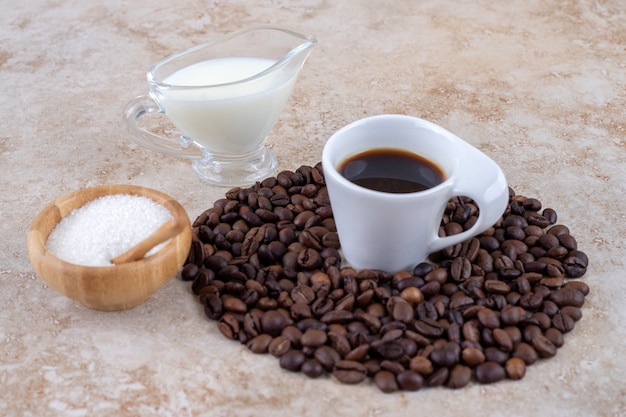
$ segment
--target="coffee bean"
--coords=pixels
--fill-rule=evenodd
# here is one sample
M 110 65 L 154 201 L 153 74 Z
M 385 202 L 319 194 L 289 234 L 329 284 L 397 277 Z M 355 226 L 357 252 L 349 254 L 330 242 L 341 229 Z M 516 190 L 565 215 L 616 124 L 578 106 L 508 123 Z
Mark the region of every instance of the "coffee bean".
M 302 365 L 300 371 L 305 375 L 311 378 L 317 378 L 323 375 L 325 371 L 320 363 L 313 359 L 307 359 Z
M 479 250 L 475 261 L 473 265 L 474 267 L 478 267 L 483 274 L 491 272 L 494 270 L 494 260 L 490 253 L 484 249 Z M 491 236 L 495 241 L 498 245 L 492 250 L 494 251 L 498 249 L 499 243 L 496 239 Z
M 241 299 L 234 297 L 230 296 L 223 300 L 223 306 L 224 310 L 231 312 L 238 313 L 247 313 L 247 306 Z
M 306 356 L 299 350 L 290 350 L 280 357 L 279 362 L 280 367 L 289 371 L 295 372 L 299 372 L 306 360 Z
M 494 346 L 489 346 L 484 349 L 485 359 L 488 362 L 494 362 L 503 365 L 509 357 L 509 353 L 502 350 L 498 347 Z
M 330 299 L 326 298 L 318 298 L 311 304 L 311 311 L 315 316 L 320 317 L 331 311 L 334 307 L 334 303 Z
M 338 352 L 343 358 L 353 349 L 345 334 L 338 333 L 334 332 L 329 332 L 328 337 L 334 350 Z
M 506 228 L 506 236 L 511 239 L 519 241 L 523 241 L 526 237 L 525 229 L 518 226 L 510 226 Z
M 302 331 L 293 325 L 289 325 L 284 327 L 281 332 L 281 336 L 289 340 L 291 345 L 292 346 L 297 347 L 301 346 Z
M 540 357 L 545 358 L 553 357 L 556 353 L 557 349 L 555 345 L 546 337 L 543 334 L 539 333 L 532 338 L 531 343 L 535 350 L 536 350 Z
M 393 319 L 404 323 L 411 323 L 414 319 L 414 311 L 410 304 L 402 299 L 402 301 L 395 302 L 391 310 L 391 314 Z M 418 291 L 420 289 L 414 289 Z
M 453 260 L 450 269 L 450 275 L 453 280 L 458 282 L 466 280 L 470 276 L 472 271 L 471 266 L 469 259 L 462 257 L 458 257 Z M 446 282 L 438 281 L 442 284 Z
M 414 275 L 419 277 L 423 277 L 433 270 L 433 265 L 427 262 L 422 262 L 415 266 L 415 267 L 412 271 Z
M 381 370 L 374 375 L 374 383 L 382 392 L 386 393 L 390 393 L 398 390 L 398 385 L 396 381 L 396 376 L 392 372 L 385 370 Z
M 313 270 L 317 268 L 321 267 L 323 260 L 319 252 L 313 248 L 309 247 L 304 250 L 298 254 L 297 260 L 297 264 L 305 270 Z
M 275 337 L 280 335 L 280 333 L 284 327 L 286 327 L 289 323 L 287 319 L 284 315 L 279 312 L 275 310 L 270 310 L 265 312 L 261 318 L 261 322 L 260 322 L 263 332 Z
M 424 384 L 423 376 L 418 373 L 410 371 L 402 371 L 396 375 L 396 379 L 398 384 L 401 389 L 408 391 L 416 391 L 422 388 Z
M 321 346 L 314 351 L 314 357 L 322 366 L 326 371 L 331 372 L 336 362 L 341 361 L 341 357 L 337 351 L 328 346 Z
M 462 291 L 458 291 L 453 294 L 452 295 L 450 300 L 449 309 L 455 311 L 463 310 L 470 306 L 474 304 L 475 300 L 464 292 Z
M 307 210 L 296 215 L 294 219 L 293 220 L 293 224 L 299 229 L 304 229 L 306 222 L 316 214 L 313 211 Z
M 547 266 L 548 266 L 545 262 L 539 261 L 531 261 L 524 264 L 524 270 L 529 273 L 541 274 L 545 271 Z
M 421 319 L 414 322 L 414 327 L 417 332 L 422 335 L 428 337 L 440 337 L 443 333 L 443 329 L 438 323 L 433 320 L 426 318 Z
M 397 361 L 387 360 L 385 359 L 380 361 L 380 369 L 389 371 L 396 375 L 405 370 L 404 366 L 399 362 Z
M 527 227 L 529 223 L 528 222 L 523 216 L 513 214 L 513 215 L 506 216 L 506 217 L 503 222 L 502 226 L 505 228 L 512 226 L 515 226 L 523 228 Z
M 546 233 L 551 234 L 557 236 L 557 237 L 562 234 L 569 234 L 570 232 L 569 228 L 567 226 L 563 225 L 553 225 Z
M 189 263 L 185 265 L 181 271 L 181 279 L 184 281 L 193 281 L 200 271 L 200 270 L 199 266 L 194 263 Z
M 575 288 L 571 287 L 563 287 L 551 293 L 550 300 L 556 303 L 560 307 L 570 306 L 579 308 L 583 305 L 585 298 L 585 294 Z
M 420 289 L 425 299 L 427 299 L 439 293 L 439 292 L 441 288 L 441 284 L 437 281 L 432 281 L 425 283 Z
M 561 333 L 566 333 L 572 330 L 575 324 L 575 320 L 570 316 L 561 312 L 559 312 L 553 316 L 552 321 L 552 325 Z
M 511 259 L 517 259 L 518 256 L 524 254 L 528 251 L 528 246 L 524 243 L 523 238 L 519 240 L 515 239 L 508 239 L 501 243 L 500 248 L 507 257 Z M 519 235 L 523 235 L 524 233 L 520 227 Z
M 217 320 L 222 317 L 223 307 L 221 299 L 219 296 L 214 294 L 206 298 L 204 302 L 204 311 L 207 317 L 214 320 Z
M 476 321 L 467 321 L 462 328 L 462 332 L 465 339 L 474 342 L 479 343 L 480 339 L 480 330 L 478 329 L 478 325 Z
M 377 344 L 372 344 L 372 351 L 379 356 L 385 359 L 393 360 L 398 359 L 403 356 L 404 350 L 401 344 L 396 341 L 385 341 Z
M 290 340 L 286 337 L 281 335 L 273 339 L 268 346 L 268 352 L 273 356 L 277 357 L 281 357 L 290 351 L 292 344 Z
M 308 305 L 315 299 L 315 293 L 312 288 L 307 285 L 301 285 L 303 284 L 295 286 L 291 291 L 290 294 L 292 300 L 297 303 L 302 303 Z
M 404 351 L 405 355 L 409 358 L 413 357 L 417 354 L 418 350 L 418 346 L 416 342 L 408 337 L 404 337 L 404 338 L 399 339 L 399 343 L 400 343 Z
M 417 373 L 423 376 L 427 376 L 433 373 L 434 369 L 431 361 L 427 358 L 423 356 L 414 356 L 410 361 L 409 366 L 412 371 Z
M 333 368 L 332 375 L 338 380 L 343 383 L 350 384 L 357 384 L 365 380 L 367 376 L 367 370 L 363 364 L 355 361 L 341 360 L 336 362 Z
M 504 367 L 494 362 L 485 362 L 475 367 L 475 376 L 478 382 L 484 384 L 488 384 L 498 382 L 506 377 L 506 373 Z
M 484 288 L 486 292 L 494 294 L 508 294 L 511 290 L 510 286 L 506 282 L 498 280 L 487 280 L 484 284 Z
M 192 290 L 194 294 L 199 295 L 203 288 L 207 286 L 212 284 L 215 279 L 215 272 L 209 269 L 199 268 L 199 270 L 192 282 Z
M 520 299 L 521 299 L 521 294 L 516 291 L 512 291 L 505 295 L 505 297 L 506 301 L 511 305 L 516 305 L 518 304 Z
M 524 198 L 521 202 L 524 209 L 527 210 L 538 212 L 540 210 L 541 210 L 542 205 L 540 201 L 534 198 Z
M 564 286 L 564 288 L 571 289 L 575 289 L 579 291 L 585 295 L 586 297 L 589 293 L 589 288 L 587 284 L 581 281 L 568 281 Z
M 543 295 L 536 293 L 530 292 L 525 294 L 520 298 L 519 302 L 520 306 L 524 308 L 529 311 L 537 310 L 541 305 L 543 301 Z
M 504 330 L 499 328 L 495 328 L 492 333 L 494 340 L 498 344 L 500 348 L 506 352 L 510 352 L 513 348 L 513 342 L 510 337 L 508 333 Z
M 516 380 L 522 379 L 525 375 L 526 369 L 526 363 L 520 358 L 513 357 L 508 359 L 505 365 L 506 376 L 507 375 L 509 379 Z
M 226 313 L 219 319 L 217 327 L 219 331 L 227 338 L 233 340 L 239 337 L 240 326 L 235 316 L 231 313 Z
M 549 277 L 562 277 L 565 275 L 565 271 L 563 266 L 559 263 L 548 263 L 546 267 L 546 272 Z
M 296 323 L 297 328 L 302 332 L 306 332 L 310 330 L 320 330 L 326 332 L 328 329 L 328 325 L 316 319 L 311 317 L 312 318 L 306 318 L 302 319 Z
M 445 367 L 436 369 L 427 379 L 426 382 L 427 386 L 431 387 L 435 387 L 444 385 L 448 379 L 450 371 Z
M 420 289 L 425 283 L 424 279 L 418 276 L 413 275 L 399 279 L 396 278 L 392 279 L 391 285 L 396 289 L 402 293 L 405 289 L 415 288 Z M 411 274 L 408 271 L 407 274 Z
M 551 225 L 555 224 L 557 220 L 557 214 L 555 210 L 550 208 L 546 208 L 542 213 L 542 214 L 548 221 Z
M 503 307 L 500 313 L 500 320 L 503 325 L 508 326 L 515 325 L 522 321 L 525 317 L 527 313 L 525 309 L 519 306 L 509 305 Z
M 305 228 L 298 236 L 298 242 L 305 246 L 316 250 L 317 251 L 321 251 L 324 247 L 322 242 L 322 238 L 311 228 Z
M 448 277 L 448 270 L 444 268 L 436 268 L 431 271 L 424 276 L 424 280 L 427 282 L 435 281 L 439 283 L 439 285 L 441 285 L 446 282 L 446 281 Z
M 584 275 L 586 271 L 588 264 L 588 260 L 586 255 L 580 251 L 574 250 L 563 260 L 563 267 L 565 272 L 569 278 L 578 278 Z
M 535 312 L 529 317 L 525 320 L 525 324 L 536 324 L 540 329 L 544 331 L 549 328 L 551 324 L 551 320 L 549 316 L 542 312 Z
M 261 334 L 249 340 L 245 345 L 254 353 L 267 353 L 269 345 L 272 340 L 271 336 L 267 334 Z
M 530 345 L 524 342 L 521 342 L 517 344 L 512 353 L 511 356 L 523 360 L 526 365 L 531 365 L 538 360 L 539 356 L 536 350 Z
M 492 310 L 488 308 L 480 308 L 477 313 L 477 317 L 481 325 L 485 327 L 490 329 L 494 329 L 500 326 L 500 320 L 497 314 Z
M 318 347 L 325 344 L 328 338 L 327 333 L 321 330 L 314 329 L 310 329 L 305 332 L 302 335 L 300 342 L 302 346 L 313 347 Z
M 562 246 L 558 246 L 556 247 L 551 248 L 547 251 L 547 255 L 553 258 L 558 259 L 562 259 L 566 256 L 568 255 L 568 249 Z
M 461 358 L 463 362 L 469 366 L 474 367 L 484 362 L 485 361 L 485 357 L 484 353 L 480 349 L 472 347 L 467 347 L 462 350 Z
M 261 317 L 263 313 L 260 309 L 254 308 L 244 315 L 243 320 L 243 328 L 246 333 L 249 337 L 254 337 L 262 333 L 261 324 Z
M 548 227 L 550 225 L 550 221 L 547 218 L 540 214 L 536 212 L 529 211 L 525 211 L 524 213 L 524 217 L 530 225 L 535 225 L 544 228 Z
M 562 346 L 563 346 L 564 342 L 563 332 L 556 328 L 553 327 L 546 330 L 545 333 L 546 338 L 556 347 L 558 348 Z
M 344 310 L 334 310 L 325 314 L 321 317 L 320 321 L 324 323 L 346 323 L 352 320 L 354 316 L 352 312 Z
M 463 231 L 463 227 L 460 223 L 453 221 L 451 221 L 444 226 L 445 234 L 446 236 L 450 236 L 461 233 Z
M 550 300 L 544 300 L 542 307 L 542 312 L 546 314 L 551 317 L 558 313 L 560 310 L 558 306 L 553 302 Z
M 351 344 L 351 346 L 356 346 L 356 347 L 344 355 L 343 359 L 352 361 L 363 362 L 367 357 L 370 350 L 370 346 L 365 340 L 365 336 L 358 334 L 354 336 L 354 340 Z
M 441 366 L 450 367 L 455 364 L 459 362 L 460 359 L 461 349 L 459 344 L 454 342 L 447 342 L 443 347 L 434 349 L 430 356 L 430 359 L 433 364 L 437 366 Z
M 537 243 L 545 249 L 548 250 L 552 248 L 556 247 L 560 245 L 559 238 L 556 236 L 552 234 L 545 234 L 541 236 L 540 236 L 537 242 Z
M 461 343 L 462 340 L 461 335 L 461 327 L 456 323 L 450 323 L 450 324 L 447 329 L 447 331 L 448 339 L 453 342 L 457 343 Z M 462 319 L 459 321 L 462 322 Z
M 457 364 L 450 370 L 450 374 L 446 386 L 450 388 L 456 389 L 464 387 L 471 381 L 472 375 L 472 371 L 470 367 L 459 364 Z
M 567 315 L 573 319 L 574 321 L 578 321 L 582 318 L 582 314 L 581 309 L 573 306 L 565 306 L 560 310 L 561 314 L 563 314 Z
M 406 301 L 411 305 L 415 305 L 421 303 L 424 298 L 422 293 L 420 289 L 412 286 L 413 287 L 407 287 L 401 290 L 400 297 Z

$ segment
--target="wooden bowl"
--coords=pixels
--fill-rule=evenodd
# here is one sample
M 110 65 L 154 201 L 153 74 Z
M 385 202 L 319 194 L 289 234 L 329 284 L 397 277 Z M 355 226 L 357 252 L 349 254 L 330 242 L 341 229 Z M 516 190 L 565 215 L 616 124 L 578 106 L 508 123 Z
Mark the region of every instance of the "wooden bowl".
M 34 219 L 29 228 L 27 236 L 27 247 L 30 260 L 36 272 L 50 287 L 90 308 L 107 311 L 117 311 L 131 308 L 140 304 L 176 276 L 186 259 L 191 245 L 191 226 L 186 212 L 181 205 L 170 197 L 156 190 L 132 185 L 107 185 L 79 190 L 59 198 L 41 211 Z M 181 231 L 169 240 L 158 252 L 139 260 L 112 266 L 86 266 L 73 264 L 62 260 L 48 252 L 46 246 L 47 239 L 54 228 L 68 213 L 99 197 L 112 194 L 123 194 L 147 197 L 167 208 L 176 220 L 184 224 Z

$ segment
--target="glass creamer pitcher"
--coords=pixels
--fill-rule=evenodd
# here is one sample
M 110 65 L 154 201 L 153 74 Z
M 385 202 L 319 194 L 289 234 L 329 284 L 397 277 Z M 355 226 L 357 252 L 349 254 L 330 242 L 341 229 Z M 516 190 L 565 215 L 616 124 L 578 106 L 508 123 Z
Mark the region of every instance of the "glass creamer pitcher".
M 226 186 L 246 185 L 270 176 L 276 168 L 276 157 L 263 143 L 287 103 L 298 75 L 313 46 L 317 43 L 317 39 L 287 29 L 270 26 L 257 26 L 234 32 L 212 41 L 174 54 L 163 59 L 150 68 L 147 74 L 150 92 L 128 102 L 124 110 L 123 125 L 134 141 L 156 152 L 193 160 L 193 169 L 202 179 L 210 183 Z M 182 135 L 178 140 L 161 136 L 140 125 L 139 119 L 147 113 L 160 113 L 166 115 Z

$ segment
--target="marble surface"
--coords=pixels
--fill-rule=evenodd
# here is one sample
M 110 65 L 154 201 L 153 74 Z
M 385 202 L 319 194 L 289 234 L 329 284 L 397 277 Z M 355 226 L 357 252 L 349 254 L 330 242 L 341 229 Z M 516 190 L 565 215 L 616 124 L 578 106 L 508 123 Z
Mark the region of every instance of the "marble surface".
M 622 0 L 470 0 L 377 1 L 269 0 L 183 0 L 175 2 L 104 0 L 4 0 L 0 20 L 0 364 L 0 414 L 7 416 L 132 416 L 377 415 L 626 416 L 626 346 L 625 269 L 626 215 L 623 209 L 626 192 L 626 11 Z M 152 63 L 166 55 L 242 27 L 262 23 L 286 25 L 317 36 L 320 41 L 307 62 L 287 107 L 267 141 L 279 159 L 279 170 L 319 162 L 324 141 L 340 127 L 361 117 L 384 113 L 410 114 L 438 123 L 478 147 L 501 164 L 512 188 L 555 209 L 592 262 L 584 279 L 591 289 L 580 321 L 556 357 L 530 367 L 524 380 L 484 386 L 473 384 L 461 390 L 427 389 L 414 393 L 382 394 L 373 385 L 343 386 L 330 377 L 314 380 L 279 370 L 273 357 L 253 355 L 236 342 L 226 341 L 204 315 L 186 283 L 176 278 L 142 305 L 128 311 L 108 313 L 90 310 L 48 288 L 32 269 L 26 251 L 26 231 L 35 214 L 55 198 L 83 187 L 117 183 L 144 185 L 161 190 L 180 201 L 193 219 L 226 191 L 203 183 L 193 175 L 189 162 L 156 154 L 135 145 L 120 134 L 120 113 L 128 99 L 146 92 L 145 72 Z

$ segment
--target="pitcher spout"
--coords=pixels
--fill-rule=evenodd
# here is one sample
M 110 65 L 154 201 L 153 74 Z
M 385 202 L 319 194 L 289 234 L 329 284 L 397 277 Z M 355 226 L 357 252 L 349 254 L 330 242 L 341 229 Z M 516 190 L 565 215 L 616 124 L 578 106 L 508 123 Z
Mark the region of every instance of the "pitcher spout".
M 299 69 L 301 69 L 309 55 L 313 47 L 317 44 L 317 40 L 314 36 L 310 36 L 302 34 L 286 29 L 281 29 L 297 39 L 300 39 L 302 42 L 286 54 L 281 61 L 289 62 L 295 66 Z
M 266 86 L 268 81 L 272 85 L 297 77 L 312 49 L 318 42 L 314 36 L 306 35 L 293 30 L 276 26 L 262 25 L 248 28 L 231 34 L 232 41 L 238 41 L 249 42 L 248 49 L 253 50 L 263 51 L 263 57 L 273 57 L 274 63 L 249 79 L 252 84 L 261 79 Z

